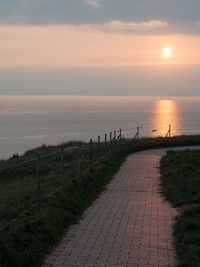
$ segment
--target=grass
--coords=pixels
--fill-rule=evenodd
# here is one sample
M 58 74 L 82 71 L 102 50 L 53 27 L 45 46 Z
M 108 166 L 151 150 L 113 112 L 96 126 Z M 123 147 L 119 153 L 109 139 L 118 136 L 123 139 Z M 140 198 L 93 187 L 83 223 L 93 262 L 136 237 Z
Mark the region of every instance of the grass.
M 103 189 L 113 176 L 125 158 L 127 154 L 126 150 L 121 151 L 119 147 L 115 147 L 113 151 L 113 155 L 119 154 L 116 159 L 108 158 L 109 164 L 102 163 L 94 172 L 94 176 L 86 175 L 82 183 L 78 183 L 71 179 L 76 176 L 78 149 L 77 144 L 70 144 L 72 149 L 65 150 L 64 158 L 65 160 L 64 169 L 65 173 L 64 178 L 65 182 L 72 181 L 70 186 L 65 187 L 62 196 L 59 191 L 54 194 L 41 203 L 41 209 L 39 222 L 35 209 L 31 210 L 27 215 L 18 220 L 0 233 L 0 246 L 1 266 L 39 266 L 47 253 L 56 243 L 63 232 L 69 225 L 78 221 L 83 211 L 87 208 Z M 44 197 L 59 187 L 59 176 L 60 158 L 59 153 L 49 157 L 43 157 L 47 154 L 59 151 L 59 147 L 46 147 L 46 154 L 44 146 L 33 151 L 28 152 L 21 157 L 13 157 L 7 161 L 2 161 L 0 165 L 0 180 L 5 185 L 1 187 L 0 191 L 1 204 L 0 209 L 1 227 L 21 213 L 36 201 L 36 194 L 35 190 L 36 186 L 35 179 L 35 160 L 25 164 L 20 163 L 28 161 L 26 155 L 34 154 L 39 151 L 41 155 L 41 197 Z M 89 164 L 89 144 L 83 144 L 83 169 L 87 168 Z M 97 159 L 97 144 L 94 143 L 93 149 L 94 161 Z M 5 169 L 6 167 L 13 166 L 19 163 L 19 167 Z M 102 143 L 101 156 L 103 153 L 103 145 Z
M 178 219 L 174 228 L 174 234 L 179 262 L 179 266 L 185 266 L 196 267 L 200 266 L 200 150 L 187 150 L 185 151 L 170 151 L 162 158 L 160 166 L 161 174 L 161 180 L 162 190 L 166 198 L 171 202 L 174 207 L 188 207 L 185 211 Z
M 62 197 L 59 190 L 41 203 L 41 211 L 39 221 L 37 217 L 36 210 L 32 209 L 27 215 L 19 219 L 4 230 L 0 232 L 0 264 L 2 267 L 19 266 L 40 266 L 46 255 L 57 243 L 62 235 L 72 223 L 76 223 L 85 209 L 91 204 L 112 178 L 128 155 L 142 150 L 163 147 L 177 146 L 196 145 L 200 144 L 200 136 L 183 136 L 164 139 L 166 138 L 144 138 L 136 141 L 128 140 L 122 140 L 121 146 L 116 146 L 112 156 L 108 160 L 106 165 L 104 161 L 96 168 L 93 176 L 86 175 L 81 183 L 72 182 L 70 186 L 65 187 Z M 44 198 L 50 193 L 59 187 L 60 179 L 59 175 L 60 163 L 60 146 L 42 146 L 42 147 L 31 150 L 21 156 L 15 155 L 9 159 L 0 161 L 0 228 L 20 214 L 26 209 L 36 202 L 35 163 L 35 155 L 38 151 L 41 156 L 41 197 Z M 64 179 L 65 183 L 72 180 L 76 175 L 77 168 L 78 146 L 77 141 L 63 144 L 65 148 L 64 159 Z M 83 168 L 87 168 L 89 164 L 89 143 L 83 143 Z M 93 151 L 94 157 L 94 162 L 97 158 L 97 144 L 94 143 Z M 101 148 L 102 155 L 104 150 L 104 146 L 102 143 Z
M 4 238 L 7 242 L 6 250 L 8 254 L 4 254 L 5 258 L 2 258 L 3 266 L 39 266 L 45 255 L 50 248 L 55 245 L 58 239 L 62 233 L 63 229 L 67 229 L 70 224 L 77 222 L 81 214 L 92 202 L 103 189 L 105 185 L 112 177 L 119 164 L 121 164 L 122 158 L 117 160 L 118 161 L 113 162 L 105 168 L 104 169 L 104 176 L 99 175 L 95 175 L 95 177 L 87 177 L 82 184 L 74 183 L 64 191 L 63 197 L 61 197 L 59 193 L 55 194 L 54 197 L 49 199 L 42 204 L 40 221 L 38 222 L 34 213 L 22 219 L 20 224 L 15 225 L 9 230 L 10 234 L 6 232 Z

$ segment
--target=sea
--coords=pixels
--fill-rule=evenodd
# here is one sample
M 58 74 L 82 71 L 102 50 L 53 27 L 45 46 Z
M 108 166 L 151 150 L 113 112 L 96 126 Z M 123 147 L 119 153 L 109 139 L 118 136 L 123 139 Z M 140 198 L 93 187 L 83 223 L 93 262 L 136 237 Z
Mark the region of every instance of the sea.
M 99 134 L 102 140 L 107 132 L 108 136 L 110 132 L 117 131 L 121 128 L 123 137 L 133 138 L 136 133 L 138 126 L 139 128 L 141 137 L 152 136 L 166 136 L 170 124 L 171 126 L 171 136 L 186 134 L 200 134 L 200 97 L 152 97 L 118 96 L 32 96 L 10 95 L 8 96 L 0 96 L 0 158 L 5 159 L 17 153 L 22 154 L 26 151 L 44 144 L 48 145 L 53 143 L 53 145 L 72 140 L 88 141 L 91 138 L 96 141 Z

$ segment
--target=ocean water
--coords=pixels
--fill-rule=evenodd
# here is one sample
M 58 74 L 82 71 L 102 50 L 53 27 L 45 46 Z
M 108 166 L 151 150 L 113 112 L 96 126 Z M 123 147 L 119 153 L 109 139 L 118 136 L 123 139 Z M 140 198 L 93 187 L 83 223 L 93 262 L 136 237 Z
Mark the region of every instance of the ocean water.
M 80 140 L 87 141 L 91 138 L 96 139 L 98 135 L 104 136 L 104 134 L 121 128 L 124 136 L 129 137 L 133 137 L 136 132 L 136 127 L 139 126 L 141 136 L 165 136 L 171 123 L 172 135 L 189 134 L 200 134 L 200 97 L 139 97 L 95 96 L 0 96 L 0 158 L 6 158 L 15 153 L 23 154 L 26 150 L 45 144 L 58 144 L 64 141 L 75 140 Z

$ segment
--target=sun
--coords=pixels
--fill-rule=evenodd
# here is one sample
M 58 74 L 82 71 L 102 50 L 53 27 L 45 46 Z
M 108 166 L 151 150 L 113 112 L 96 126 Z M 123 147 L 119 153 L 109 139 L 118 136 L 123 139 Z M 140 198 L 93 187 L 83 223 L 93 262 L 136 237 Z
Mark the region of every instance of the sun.
M 169 48 L 165 48 L 163 51 L 163 56 L 166 57 L 170 57 L 171 53 L 171 49 Z

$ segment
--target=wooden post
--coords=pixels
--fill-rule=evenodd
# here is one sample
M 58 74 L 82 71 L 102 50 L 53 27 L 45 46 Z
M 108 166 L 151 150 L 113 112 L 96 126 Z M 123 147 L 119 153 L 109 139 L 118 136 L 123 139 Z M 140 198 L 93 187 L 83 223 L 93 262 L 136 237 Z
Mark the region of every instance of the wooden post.
M 171 123 L 169 126 L 169 137 L 171 137 Z
M 120 127 L 120 136 L 119 134 L 120 138 L 120 142 L 121 142 L 122 134 L 122 129 Z
M 104 161 L 106 164 L 106 159 L 107 145 L 107 134 L 105 134 L 105 142 L 104 147 L 105 145 L 104 150 Z
M 105 153 L 106 155 L 107 147 L 107 134 L 105 134 Z
M 112 132 L 110 132 L 110 150 L 112 156 Z
M 114 140 L 116 140 L 116 131 L 114 131 Z
M 91 138 L 90 141 L 90 173 L 92 176 L 93 172 L 93 165 L 92 167 L 93 163 L 93 143 Z
M 38 219 L 39 221 L 40 213 L 40 154 L 38 153 L 36 153 L 36 183 L 37 199 L 37 211 Z
M 100 136 L 98 136 L 98 153 L 97 151 L 98 155 L 98 160 L 100 160 Z
M 63 178 L 63 172 L 64 158 L 64 148 L 62 145 L 61 147 L 60 162 L 60 178 L 61 190 L 61 194 L 63 194 L 64 187 Z
M 77 179 L 79 182 L 82 178 L 82 144 L 80 141 L 79 145 L 79 149 L 78 162 L 77 175 Z

